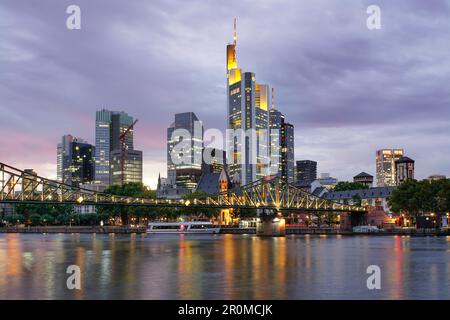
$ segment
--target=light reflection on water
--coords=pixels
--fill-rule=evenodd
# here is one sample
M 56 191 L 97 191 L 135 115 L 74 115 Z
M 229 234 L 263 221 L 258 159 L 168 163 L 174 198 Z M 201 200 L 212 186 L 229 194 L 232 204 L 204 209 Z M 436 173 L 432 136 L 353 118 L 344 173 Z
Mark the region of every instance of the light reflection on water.
M 396 236 L 388 237 L 361 236 L 357 237 L 333 236 L 288 236 L 284 238 L 263 238 L 247 235 L 147 235 L 55 234 L 38 235 L 28 234 L 0 234 L 0 299 L 340 299 L 450 299 L 450 242 L 448 237 L 413 238 Z M 73 263 L 80 266 L 82 274 L 81 290 L 67 290 L 66 285 L 66 268 Z M 382 290 L 368 290 L 366 286 L 366 268 L 370 265 L 379 265 L 382 272 Z

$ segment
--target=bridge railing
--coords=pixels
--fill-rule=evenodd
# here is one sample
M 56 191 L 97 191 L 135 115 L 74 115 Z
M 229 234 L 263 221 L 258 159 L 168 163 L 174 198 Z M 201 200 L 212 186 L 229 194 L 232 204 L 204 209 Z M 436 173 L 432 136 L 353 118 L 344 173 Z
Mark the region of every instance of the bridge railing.
M 304 210 L 364 212 L 365 208 L 342 204 L 315 196 L 296 187 L 283 182 L 279 179 L 265 180 L 258 181 L 214 196 L 189 200 L 154 199 L 114 195 L 77 187 L 57 181 L 44 178 L 32 173 L 20 170 L 0 162 L 0 202 L 45 203 L 63 203 L 86 204 L 152 206 L 158 207 L 163 206 L 181 207 L 186 206 L 220 208 L 245 208 L 281 210 Z

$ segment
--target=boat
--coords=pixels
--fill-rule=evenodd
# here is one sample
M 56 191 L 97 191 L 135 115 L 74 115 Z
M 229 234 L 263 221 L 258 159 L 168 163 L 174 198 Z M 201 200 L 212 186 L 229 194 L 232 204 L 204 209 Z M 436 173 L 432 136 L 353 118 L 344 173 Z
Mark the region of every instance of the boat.
M 192 221 L 190 222 L 150 222 L 146 232 L 149 234 L 216 234 L 220 232 L 220 227 L 210 222 L 198 221 Z
M 356 233 L 374 233 L 382 231 L 376 226 L 364 225 L 360 226 L 357 226 L 353 227 L 353 232 Z

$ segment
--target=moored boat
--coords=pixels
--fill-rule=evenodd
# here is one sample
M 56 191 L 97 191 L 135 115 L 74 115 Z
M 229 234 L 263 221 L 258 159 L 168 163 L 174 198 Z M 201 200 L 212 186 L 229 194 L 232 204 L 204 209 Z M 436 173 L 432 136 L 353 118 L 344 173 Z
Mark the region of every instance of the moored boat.
M 215 234 L 220 232 L 220 227 L 210 222 L 196 221 L 192 221 L 190 222 L 151 222 L 148 224 L 147 233 L 150 234 L 154 234 L 158 233 L 163 234 Z

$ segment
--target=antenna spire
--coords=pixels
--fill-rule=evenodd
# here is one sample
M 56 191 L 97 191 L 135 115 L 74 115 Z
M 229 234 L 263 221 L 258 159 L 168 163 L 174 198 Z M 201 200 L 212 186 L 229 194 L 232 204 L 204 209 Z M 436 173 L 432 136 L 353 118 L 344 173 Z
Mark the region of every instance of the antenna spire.
M 234 17 L 234 24 L 233 39 L 234 45 L 236 48 L 237 42 L 237 19 L 238 18 Z
M 271 101 L 272 109 L 275 110 L 275 98 L 274 87 L 272 87 L 272 94 Z

